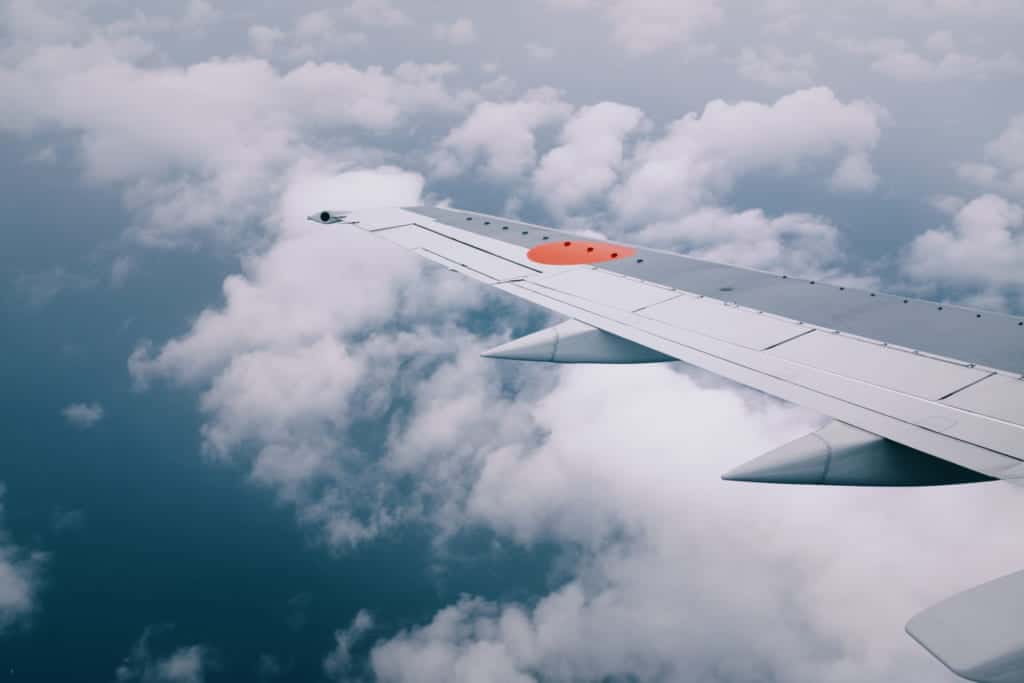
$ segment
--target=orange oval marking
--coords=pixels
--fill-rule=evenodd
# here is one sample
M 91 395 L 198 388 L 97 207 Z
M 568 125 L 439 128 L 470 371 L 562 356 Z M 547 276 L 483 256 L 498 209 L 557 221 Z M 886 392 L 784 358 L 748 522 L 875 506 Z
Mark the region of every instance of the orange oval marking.
M 588 264 L 616 260 L 629 257 L 635 254 L 635 249 L 620 245 L 593 242 L 581 240 L 572 240 L 561 242 L 550 242 L 539 244 L 528 251 L 527 255 L 529 259 L 535 262 L 550 265 L 575 265 Z

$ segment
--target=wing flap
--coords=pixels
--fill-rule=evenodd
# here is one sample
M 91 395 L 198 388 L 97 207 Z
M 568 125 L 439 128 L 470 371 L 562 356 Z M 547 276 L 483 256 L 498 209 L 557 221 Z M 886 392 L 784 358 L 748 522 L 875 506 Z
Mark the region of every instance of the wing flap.
M 774 347 L 768 353 L 816 368 L 923 398 L 937 400 L 984 378 L 993 373 L 913 353 L 842 335 L 818 330 L 813 333 L 801 336 Z
M 955 424 L 955 420 L 943 415 L 943 411 L 967 415 L 950 407 L 817 369 L 692 332 L 680 330 L 635 314 L 616 310 L 524 281 L 497 285 L 501 289 L 611 333 L 751 387 L 818 411 L 852 425 L 995 478 L 1021 462 L 1010 454 L 995 451 L 980 443 L 966 442 L 921 425 L 936 417 Z M 1024 451 L 1024 438 L 1019 438 L 1016 449 Z M 979 421 L 992 422 L 983 417 L 976 416 Z
M 492 281 L 505 281 L 523 278 L 530 275 L 536 275 L 538 271 L 474 246 L 460 242 L 417 225 L 405 225 L 376 231 L 376 234 L 400 246 L 413 250 L 422 250 L 422 255 L 443 265 L 456 267 L 457 270 L 468 269 L 470 275 L 484 275 Z
M 643 317 L 658 321 L 680 329 L 700 332 L 714 338 L 751 349 L 764 350 L 810 332 L 815 328 L 767 314 L 746 315 L 740 307 L 717 300 L 689 294 L 681 294 L 672 299 L 649 307 L 639 313 Z

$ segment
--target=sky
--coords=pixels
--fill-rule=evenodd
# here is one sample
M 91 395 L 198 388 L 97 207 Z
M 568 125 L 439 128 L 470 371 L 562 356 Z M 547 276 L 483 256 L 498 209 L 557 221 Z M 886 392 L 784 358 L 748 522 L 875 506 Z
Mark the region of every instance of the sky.
M 334 3 L 0 0 L 0 407 L 0 667 L 11 681 L 569 681 L 846 682 L 956 679 L 902 632 L 911 615 L 953 593 L 1024 567 L 1018 524 L 1022 493 L 1003 483 L 902 490 L 767 486 L 720 481 L 722 472 L 821 426 L 824 418 L 679 364 L 556 367 L 483 359 L 480 351 L 559 321 L 543 311 L 445 271 L 360 231 L 305 221 L 313 211 L 393 205 L 445 204 L 763 269 L 1024 314 L 1024 9 L 1011 0 L 902 0 L 817 3 L 801 0 L 525 0 L 521 3 L 345 1 Z

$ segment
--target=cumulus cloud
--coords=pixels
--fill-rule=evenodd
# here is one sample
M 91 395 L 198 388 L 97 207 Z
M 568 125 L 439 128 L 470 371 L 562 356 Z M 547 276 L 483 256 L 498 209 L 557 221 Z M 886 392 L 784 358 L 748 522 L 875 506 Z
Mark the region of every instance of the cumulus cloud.
M 469 596 L 438 612 L 429 623 L 378 642 L 370 659 L 376 676 L 384 681 L 696 679 L 824 681 L 907 680 L 943 677 L 943 669 L 902 634 L 903 622 L 917 610 L 949 593 L 1017 567 L 1022 558 L 1010 512 L 1020 502 L 1019 492 L 1006 485 L 894 491 L 747 486 L 718 481 L 718 474 L 737 462 L 813 428 L 814 418 L 788 406 L 663 367 L 574 368 L 531 409 L 543 438 L 537 443 L 513 442 L 490 454 L 471 492 L 469 514 L 525 544 L 546 540 L 574 544 L 581 552 L 571 577 L 536 602 L 500 604 Z M 990 535 L 978 538 L 974 526 L 1004 513 L 1006 521 Z M 949 563 L 948 547 L 972 547 L 972 559 Z M 955 524 L 934 524 L 952 504 L 959 511 Z
M 790 56 L 777 47 L 770 46 L 759 50 L 748 47 L 743 48 L 737 61 L 737 71 L 743 78 L 769 86 L 781 88 L 802 87 L 811 83 L 815 61 L 811 53 L 802 53 Z
M 423 272 L 416 257 L 353 227 L 315 225 L 300 219 L 319 207 L 356 208 L 368 205 L 407 205 L 419 203 L 422 177 L 390 167 L 334 174 L 296 176 L 281 200 L 282 236 L 264 253 L 251 260 L 245 274 L 225 280 L 225 306 L 202 313 L 188 334 L 155 350 L 141 345 L 130 361 L 130 370 L 140 384 L 162 378 L 205 388 L 200 402 L 207 420 L 202 432 L 207 453 L 222 458 L 234 457 L 243 444 L 257 446 L 249 465 L 252 478 L 296 505 L 300 518 L 322 530 L 326 541 L 340 548 L 373 536 L 405 514 L 415 514 L 415 502 L 396 506 L 376 497 L 390 491 L 382 475 L 348 438 L 348 427 L 360 420 L 384 419 L 398 398 L 389 388 L 413 381 L 432 382 L 453 358 L 475 358 L 479 342 L 456 325 L 460 313 L 481 303 L 481 291 L 440 269 Z M 356 500 L 369 512 L 359 517 Z
M 285 36 L 284 32 L 278 28 L 264 25 L 253 25 L 248 30 L 248 39 L 251 46 L 256 53 L 262 55 L 269 55 Z
M 209 650 L 201 645 L 194 645 L 175 649 L 165 656 L 160 656 L 154 652 L 155 646 L 154 641 L 161 640 L 172 630 L 170 626 L 152 626 L 146 628 L 133 647 L 131 652 L 116 670 L 115 674 L 117 682 L 160 683 L 202 683 L 209 668 Z
M 963 179 L 975 185 L 1008 193 L 1024 195 L 1024 115 L 1017 115 L 1011 118 L 1007 126 L 998 137 L 986 144 L 984 151 L 985 162 L 970 162 L 959 164 L 957 168 L 958 175 Z
M 483 173 L 494 179 L 507 180 L 520 176 L 536 162 L 535 131 L 540 127 L 565 120 L 571 112 L 571 106 L 564 101 L 558 91 L 550 88 L 540 88 L 528 91 L 518 100 L 495 102 L 488 101 L 477 104 L 466 120 L 450 132 L 441 142 L 434 156 L 434 170 L 438 175 L 449 176 L 465 172 L 479 164 Z
M 95 403 L 78 403 L 70 404 L 61 411 L 66 420 L 72 425 L 80 429 L 87 429 L 92 427 L 100 421 L 104 416 L 104 410 L 101 404 Z
M 449 24 L 439 23 L 434 25 L 433 29 L 433 33 L 436 38 L 454 45 L 464 45 L 472 43 L 476 41 L 477 37 L 475 26 L 471 19 L 464 17 L 460 17 Z
M 893 79 L 911 82 L 923 82 L 959 79 L 972 79 L 979 80 L 1011 75 L 1024 72 L 1024 62 L 1014 53 L 1007 51 L 995 56 L 986 57 L 957 51 L 950 33 L 937 32 L 929 35 L 925 45 L 934 55 L 922 54 L 902 38 L 842 39 L 835 41 L 836 45 L 850 53 L 870 57 L 872 70 Z
M 412 23 L 411 18 L 389 0 L 353 0 L 344 10 L 344 15 L 349 18 L 362 23 L 373 26 L 399 26 Z
M 719 22 L 723 13 L 719 0 L 548 0 L 550 4 L 571 8 L 597 7 L 611 27 L 614 40 L 628 53 L 634 55 L 647 55 L 672 46 L 686 43 L 694 36 Z
M 547 61 L 553 59 L 556 54 L 556 50 L 549 46 L 531 42 L 529 42 L 524 47 L 527 56 L 536 61 Z
M 535 193 L 544 198 L 553 209 L 561 211 L 574 207 L 611 187 L 616 180 L 623 161 L 625 138 L 638 129 L 645 120 L 643 112 L 636 108 L 612 102 L 603 102 L 598 104 L 581 108 L 566 123 L 560 135 L 560 144 L 546 153 L 540 161 L 533 175 L 532 181 Z
M 281 181 L 301 158 L 349 160 L 361 154 L 348 143 L 345 131 L 389 132 L 413 114 L 452 113 L 463 110 L 465 102 L 447 88 L 444 80 L 454 69 L 449 65 L 402 64 L 390 72 L 374 66 L 362 70 L 340 63 L 307 63 L 284 73 L 260 59 L 213 60 L 186 67 L 140 66 L 117 52 L 109 42 L 95 41 L 80 46 L 44 45 L 0 72 L 0 130 L 28 133 L 56 129 L 70 132 L 78 138 L 81 160 L 90 179 L 123 187 L 126 204 L 140 217 L 134 233 L 148 244 L 175 244 L 209 229 L 230 237 L 261 223 L 271 207 L 266 200 L 282 191 Z M 102 98 L 91 97 L 94 92 L 108 93 Z
M 838 229 L 823 217 L 800 213 L 789 213 L 771 218 L 758 209 L 735 212 L 707 206 L 673 221 L 654 222 L 635 234 L 638 239 L 649 243 L 683 249 L 692 255 L 722 262 L 801 276 L 823 277 L 828 271 L 828 267 L 841 261 Z
M 37 596 L 41 585 L 43 565 L 46 559 L 44 553 L 28 551 L 12 542 L 4 529 L 0 526 L 0 633 L 12 625 L 29 617 L 37 608 Z M 5 491 L 4 485 L 0 483 L 0 522 L 2 522 L 4 509 L 3 498 Z
M 1001 308 L 1019 297 L 1024 286 L 1024 207 L 997 195 L 987 194 L 971 200 L 954 213 L 951 225 L 929 230 L 914 239 L 905 257 L 904 270 L 914 280 L 928 286 L 950 285 L 965 291 L 970 301 L 992 307 Z
M 354 618 L 350 626 L 346 629 L 336 631 L 334 635 L 335 641 L 335 648 L 328 654 L 323 663 L 324 672 L 329 677 L 335 680 L 344 680 L 352 665 L 352 656 L 351 649 L 355 642 L 362 638 L 373 626 L 373 619 L 370 613 L 365 610 L 360 610 Z
M 674 121 L 662 137 L 639 146 L 623 181 L 612 193 L 612 205 L 625 220 L 633 222 L 673 219 L 703 205 L 716 203 L 743 174 L 766 169 L 790 173 L 805 165 L 840 159 L 832 183 L 843 189 L 871 189 L 873 178 L 868 155 L 879 139 L 881 112 L 876 105 L 859 100 L 843 103 L 827 88 L 819 87 L 793 92 L 768 105 L 749 101 L 730 103 L 718 100 L 708 103 L 700 114 L 692 113 Z

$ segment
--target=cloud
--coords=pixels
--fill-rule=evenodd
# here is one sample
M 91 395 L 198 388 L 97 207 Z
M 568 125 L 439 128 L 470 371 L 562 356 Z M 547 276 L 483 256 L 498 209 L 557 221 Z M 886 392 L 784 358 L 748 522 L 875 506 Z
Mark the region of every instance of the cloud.
M 524 47 L 527 56 L 536 61 L 548 61 L 554 58 L 556 54 L 556 50 L 552 47 L 532 42 L 528 42 Z
M 343 10 L 344 16 L 367 25 L 389 27 L 405 25 L 412 23 L 411 18 L 404 12 L 396 7 L 388 0 L 354 0 Z
M 469 515 L 524 544 L 551 542 L 578 549 L 569 576 L 536 602 L 504 603 L 468 596 L 437 612 L 429 622 L 377 642 L 371 654 L 372 671 L 383 681 L 681 680 L 765 680 L 810 681 L 922 680 L 944 676 L 941 666 L 904 636 L 901 626 L 911 614 L 947 594 L 1018 567 L 1022 558 L 1010 512 L 1020 503 L 1019 492 L 1005 485 L 891 491 L 735 485 L 717 479 L 723 469 L 814 428 L 814 418 L 791 407 L 664 366 L 619 368 L 583 367 L 566 370 L 557 386 L 530 407 L 542 440 L 520 439 L 488 454 L 470 495 Z M 949 562 L 948 548 L 970 546 L 972 559 Z M 975 526 L 994 519 L 1007 520 L 981 538 Z M 934 522 L 952 507 L 958 511 L 954 524 Z
M 652 223 L 634 235 L 637 239 L 649 243 L 682 249 L 697 257 L 754 268 L 802 276 L 822 277 L 830 266 L 842 261 L 838 229 L 824 217 L 798 213 L 789 213 L 769 218 L 760 208 L 737 212 L 708 207 L 700 209 L 676 220 Z
M 555 211 L 564 211 L 580 204 L 611 187 L 616 180 L 623 161 L 625 138 L 638 129 L 645 120 L 643 112 L 636 108 L 612 102 L 603 102 L 598 104 L 581 108 L 566 123 L 560 135 L 560 144 L 549 151 L 541 159 L 532 177 L 534 192 L 545 199 Z
M 61 411 L 66 420 L 72 425 L 80 429 L 87 429 L 96 425 L 104 416 L 104 410 L 101 404 L 95 403 L 78 403 L 70 404 Z
M 453 45 L 466 45 L 477 41 L 477 36 L 474 24 L 472 20 L 466 17 L 462 17 L 455 20 L 450 24 L 439 23 L 434 25 L 433 30 L 433 35 L 438 39 L 449 43 Z
M 957 173 L 963 179 L 975 185 L 1015 195 L 1024 195 L 1024 115 L 1017 115 L 1012 117 L 1000 135 L 986 144 L 984 151 L 985 162 L 974 162 L 962 163 L 957 166 Z
M 647 55 L 680 44 L 686 44 L 694 36 L 717 24 L 721 20 L 723 12 L 719 2 L 715 0 L 548 0 L 549 4 L 574 9 L 594 6 L 599 9 L 612 30 L 613 38 L 629 55 Z
M 96 282 L 89 277 L 67 271 L 64 267 L 57 266 L 52 268 L 31 274 L 19 274 L 15 280 L 15 287 L 24 297 L 29 307 L 34 308 L 40 308 L 48 304 L 63 292 L 85 289 L 95 286 Z
M 115 674 L 117 682 L 162 683 L 202 683 L 209 668 L 210 655 L 208 649 L 201 645 L 195 645 L 174 649 L 170 654 L 161 657 L 154 653 L 154 640 L 163 639 L 171 630 L 171 626 L 151 626 L 146 628 L 128 656 L 116 670 Z
M 13 625 L 30 617 L 37 607 L 37 598 L 42 582 L 42 572 L 47 556 L 40 552 L 31 552 L 13 543 L 4 529 L 0 526 L 0 633 Z M 2 521 L 4 509 L 3 498 L 5 491 L 4 485 L 0 483 L 0 521 Z
M 282 73 L 261 59 L 212 60 L 184 68 L 157 66 L 144 67 L 119 54 L 111 42 L 93 41 L 80 46 L 42 45 L 12 66 L 0 69 L 0 90 L 11 95 L 0 99 L 0 129 L 23 133 L 62 130 L 75 136 L 87 178 L 123 188 L 125 203 L 139 219 L 133 234 L 147 244 L 176 245 L 212 231 L 226 240 L 254 229 L 273 207 L 265 201 L 281 192 L 281 181 L 301 159 L 329 159 L 337 165 L 351 163 L 367 152 L 352 144 L 349 134 L 389 132 L 413 115 L 448 115 L 462 111 L 466 102 L 447 88 L 444 80 L 454 71 L 451 65 L 402 64 L 389 72 L 374 66 L 363 70 L 339 63 L 308 63 Z M 108 93 L 104 98 L 91 97 L 97 91 Z
M 839 39 L 834 43 L 846 52 L 871 57 L 871 69 L 883 75 L 897 80 L 911 82 L 932 82 L 957 79 L 968 79 L 981 80 L 1013 75 L 1024 72 L 1024 62 L 1009 50 L 995 57 L 983 57 L 957 51 L 948 31 L 930 34 L 925 45 L 936 56 L 927 56 L 912 48 L 905 40 L 898 38 L 854 39 Z
M 466 172 L 479 164 L 484 175 L 497 180 L 509 180 L 521 176 L 536 163 L 535 130 L 543 126 L 559 122 L 567 118 L 571 112 L 571 106 L 563 101 L 560 92 L 550 88 L 528 90 L 519 100 L 496 102 L 487 101 L 477 104 L 466 120 L 450 132 L 441 142 L 433 157 L 434 172 L 445 177 Z
M 264 25 L 254 25 L 249 27 L 248 32 L 248 36 L 249 44 L 257 54 L 264 55 L 268 55 L 272 53 L 279 42 L 285 37 L 285 33 L 278 28 Z
M 1024 207 L 995 194 L 987 194 L 969 201 L 953 214 L 952 225 L 929 230 L 914 239 L 904 259 L 903 270 L 917 282 L 932 289 L 942 285 L 952 286 L 966 293 L 969 300 L 988 307 L 1003 308 L 1011 301 L 1018 300 L 1024 288 Z
M 354 618 L 349 628 L 336 631 L 334 635 L 335 641 L 335 649 L 327 655 L 323 663 L 323 668 L 326 675 L 333 680 L 344 680 L 352 665 L 352 658 L 351 649 L 354 643 L 365 636 L 368 631 L 373 628 L 374 623 L 371 614 L 365 610 L 360 610 Z
M 860 99 L 843 104 L 828 88 L 818 87 L 789 93 L 770 105 L 749 101 L 730 103 L 720 100 L 709 102 L 700 114 L 691 113 L 671 123 L 663 137 L 640 145 L 629 163 L 624 181 L 612 193 L 611 204 L 625 221 L 634 222 L 675 219 L 703 205 L 716 203 L 742 175 L 763 169 L 792 174 L 802 166 L 840 159 L 832 183 L 844 189 L 869 189 L 873 176 L 867 156 L 879 141 L 881 112 L 877 106 Z
M 456 324 L 463 311 L 482 304 L 482 290 L 440 269 L 424 271 L 417 257 L 348 225 L 319 226 L 300 218 L 321 207 L 354 208 L 370 205 L 409 205 L 419 203 L 423 180 L 416 174 L 385 167 L 332 175 L 313 173 L 295 176 L 280 201 L 281 235 L 269 249 L 250 260 L 245 274 L 228 278 L 224 283 L 225 305 L 202 313 L 187 334 L 156 349 L 141 345 L 129 361 L 130 372 L 141 385 L 162 378 L 203 388 L 201 404 L 206 420 L 203 432 L 205 451 L 218 458 L 242 458 L 241 452 L 256 451 L 246 462 L 253 480 L 272 489 L 295 506 L 301 519 L 321 530 L 326 542 L 341 548 L 374 536 L 406 515 L 416 515 L 416 501 L 398 502 L 377 496 L 389 493 L 394 483 L 350 441 L 348 430 L 353 424 L 383 419 L 400 398 L 390 388 L 431 381 L 453 358 L 480 352 L 476 341 Z
M 740 53 L 737 64 L 737 71 L 743 78 L 772 87 L 785 88 L 806 86 L 811 83 L 815 61 L 810 52 L 789 56 L 777 47 L 767 47 L 760 51 L 745 46 Z

